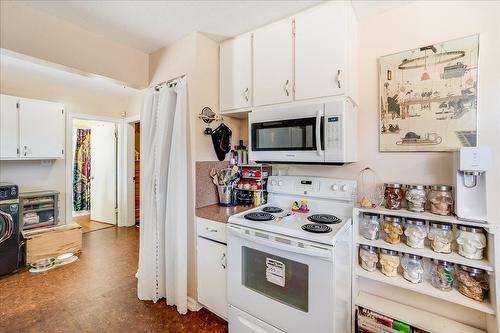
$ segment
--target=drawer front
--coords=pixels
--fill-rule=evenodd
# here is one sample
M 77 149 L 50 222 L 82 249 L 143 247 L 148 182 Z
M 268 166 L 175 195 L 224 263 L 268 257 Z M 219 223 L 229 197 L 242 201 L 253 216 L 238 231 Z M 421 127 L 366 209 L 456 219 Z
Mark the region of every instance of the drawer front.
M 210 239 L 226 244 L 226 223 L 222 223 L 198 217 L 197 220 L 197 232 L 198 236 L 204 237 Z

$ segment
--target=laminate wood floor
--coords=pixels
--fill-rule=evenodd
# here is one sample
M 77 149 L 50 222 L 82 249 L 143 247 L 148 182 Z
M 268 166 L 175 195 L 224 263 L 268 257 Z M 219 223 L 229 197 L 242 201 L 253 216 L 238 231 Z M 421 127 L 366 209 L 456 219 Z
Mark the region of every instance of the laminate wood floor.
M 24 271 L 0 277 L 0 332 L 18 333 L 31 332 L 69 333 L 76 332 L 201 332 L 227 332 L 227 325 L 225 321 L 204 309 L 198 312 L 190 312 L 186 315 L 179 315 L 174 307 L 167 306 L 164 300 L 154 303 L 150 301 L 140 301 L 136 296 L 136 274 L 138 259 L 139 229 L 134 227 L 114 227 L 83 234 L 83 251 L 78 262 L 37 275 Z
M 73 223 L 75 223 L 79 224 L 82 228 L 82 233 L 85 233 L 98 230 L 114 227 L 114 225 L 106 223 L 91 220 L 89 215 L 83 215 L 81 216 L 74 216 L 73 219 Z

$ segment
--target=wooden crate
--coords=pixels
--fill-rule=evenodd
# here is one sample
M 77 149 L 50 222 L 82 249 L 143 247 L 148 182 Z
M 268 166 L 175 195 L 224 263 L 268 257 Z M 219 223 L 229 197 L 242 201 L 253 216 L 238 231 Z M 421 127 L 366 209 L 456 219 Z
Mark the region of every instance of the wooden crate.
M 26 240 L 26 264 L 29 264 L 41 259 L 49 257 L 54 257 L 68 252 L 77 253 L 81 251 L 82 245 L 82 233 L 81 226 L 77 224 L 71 224 L 67 225 L 63 225 L 50 228 L 23 231 L 23 235 Z

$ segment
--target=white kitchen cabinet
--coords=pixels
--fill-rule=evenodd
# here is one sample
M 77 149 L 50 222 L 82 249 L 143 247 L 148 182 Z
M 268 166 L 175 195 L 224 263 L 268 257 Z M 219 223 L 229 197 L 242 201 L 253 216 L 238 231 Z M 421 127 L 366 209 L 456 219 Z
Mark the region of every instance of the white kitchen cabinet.
M 227 261 L 226 256 L 226 245 L 218 242 L 201 237 L 198 237 L 197 243 L 197 263 L 198 285 L 198 301 L 202 304 L 209 310 L 221 317 L 227 319 L 226 275 L 226 265 Z
M 18 157 L 19 141 L 19 127 L 18 123 L 19 121 L 17 104 L 19 100 L 19 98 L 15 96 L 4 95 L 0 95 L 0 159 L 15 159 Z
M 356 60 L 352 48 L 356 41 L 353 23 L 355 19 L 351 4 L 344 1 L 332 1 L 295 15 L 295 99 L 299 100 L 346 94 L 356 98 L 350 88 L 353 74 L 353 67 Z
M 254 106 L 260 106 L 293 101 L 293 33 L 292 29 L 293 23 L 292 19 L 288 18 L 262 28 L 254 32 L 253 37 L 253 81 L 254 91 L 253 96 Z
M 251 107 L 252 103 L 252 34 L 245 34 L 221 43 L 220 48 L 220 108 L 221 112 Z
M 38 100 L 24 99 L 20 99 L 19 104 L 19 137 L 20 159 L 56 159 L 64 157 L 65 127 L 64 105 L 62 104 Z

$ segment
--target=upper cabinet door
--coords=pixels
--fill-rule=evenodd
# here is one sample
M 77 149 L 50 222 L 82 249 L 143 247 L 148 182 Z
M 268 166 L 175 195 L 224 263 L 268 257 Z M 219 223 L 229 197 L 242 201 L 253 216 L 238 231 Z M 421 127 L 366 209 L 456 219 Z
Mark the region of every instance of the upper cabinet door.
M 14 96 L 0 95 L 0 159 L 16 159 L 18 156 L 19 141 L 18 124 L 19 119 L 17 105 L 19 98 Z
M 345 83 L 344 79 L 350 73 L 346 73 L 346 53 L 348 30 L 347 4 L 342 1 L 332 1 L 299 14 L 295 18 L 295 98 L 298 100 L 343 94 L 345 90 Z
M 228 41 L 224 42 L 220 45 L 220 110 L 225 111 L 244 108 L 251 106 L 252 88 L 252 38 L 251 34 L 245 34 Z
M 55 159 L 64 157 L 65 128 L 64 105 L 57 103 L 35 100 L 21 99 L 19 103 L 19 116 L 20 148 L 20 157 L 28 159 Z
M 288 102 L 293 100 L 293 44 L 292 19 L 286 19 L 265 27 L 254 32 L 253 45 L 253 50 L 254 106 L 259 106 L 279 103 Z

